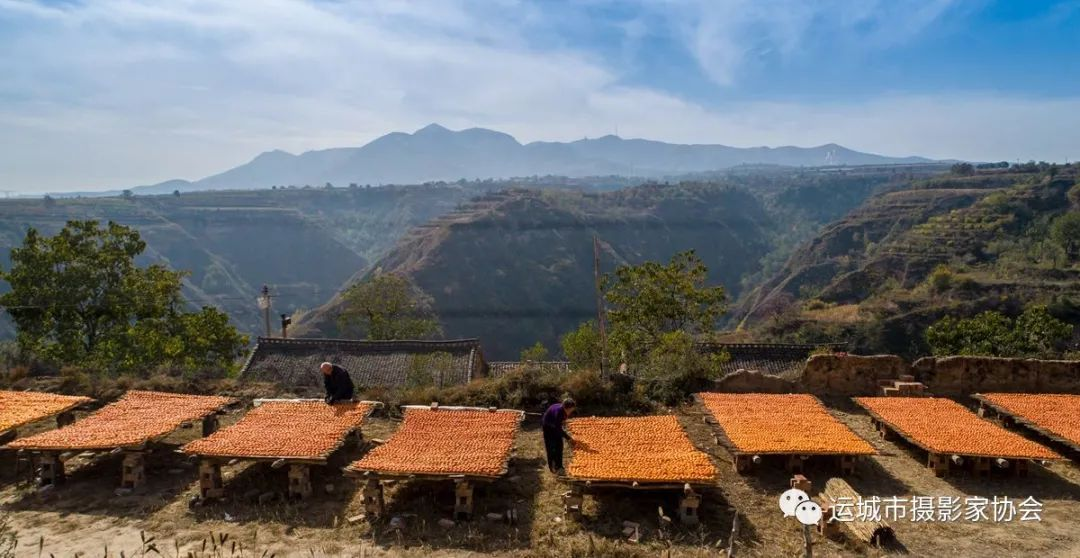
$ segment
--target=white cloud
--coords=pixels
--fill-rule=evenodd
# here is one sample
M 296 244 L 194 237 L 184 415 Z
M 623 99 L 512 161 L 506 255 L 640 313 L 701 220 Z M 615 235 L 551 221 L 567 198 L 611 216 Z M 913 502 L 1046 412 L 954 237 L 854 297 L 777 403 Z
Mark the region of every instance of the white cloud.
M 661 4 L 644 0 L 641 5 L 656 20 L 665 21 L 679 30 L 689 51 L 709 78 L 721 86 L 733 85 L 744 67 L 760 58 L 774 55 L 784 59 L 795 57 L 825 42 L 847 44 L 854 48 L 871 51 L 891 47 L 912 40 L 951 9 L 957 8 L 958 0 L 821 0 L 809 2 L 804 0 L 670 0 Z
M 16 55 L 1 57 L 0 104 L 0 189 L 45 190 L 122 187 L 180 177 L 195 179 L 234 166 L 265 150 L 280 148 L 292 151 L 361 144 L 392 130 L 412 130 L 433 121 L 452 127 L 486 126 L 508 132 L 523 140 L 564 140 L 611 133 L 673 141 L 757 145 L 841 143 L 853 148 L 887 153 L 980 159 L 1077 158 L 1067 151 L 1080 144 L 1080 99 L 1043 100 L 957 93 L 928 96 L 896 95 L 857 103 L 815 104 L 738 103 L 710 109 L 649 87 L 624 85 L 617 69 L 588 51 L 530 46 L 521 29 L 544 24 L 546 15 L 516 3 L 422 2 L 305 3 L 281 0 L 214 2 L 187 0 L 164 3 L 133 0 L 103 0 L 61 7 L 0 0 L 0 51 Z M 818 15 L 792 13 L 768 45 L 784 51 L 805 40 L 806 23 Z M 720 22 L 710 47 L 723 56 L 724 36 L 735 43 L 745 28 Z M 744 62 L 736 56 L 715 69 L 721 77 Z M 854 12 L 849 17 L 864 24 L 870 16 Z M 931 14 L 907 19 L 915 28 Z

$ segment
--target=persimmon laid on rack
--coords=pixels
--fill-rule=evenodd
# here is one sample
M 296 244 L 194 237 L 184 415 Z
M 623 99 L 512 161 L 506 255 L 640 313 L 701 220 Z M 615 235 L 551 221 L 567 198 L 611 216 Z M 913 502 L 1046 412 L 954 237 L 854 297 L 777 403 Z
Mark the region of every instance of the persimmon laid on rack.
M 717 471 L 707 455 L 695 448 L 674 416 L 647 416 L 643 417 L 594 417 L 578 418 L 568 421 L 567 428 L 575 442 L 571 460 L 566 470 L 569 477 L 576 480 L 678 483 L 709 483 L 715 476 Z
M 383 473 L 449 475 L 457 474 L 481 477 L 497 477 L 503 473 L 522 414 L 520 411 L 439 408 L 435 410 L 425 407 L 406 407 L 402 425 L 385 444 L 378 446 L 360 460 L 350 465 L 348 469 Z
M 0 434 L 17 429 L 25 425 L 65 413 L 93 400 L 87 397 L 62 395 L 47 393 L 19 391 L 0 391 Z
M 817 398 L 808 394 L 750 394 L 700 393 L 696 395 L 726 438 L 731 449 L 739 453 L 752 454 L 851 455 L 871 455 L 877 453 L 872 446 L 831 415 Z
M 987 393 L 974 395 L 982 404 L 984 412 L 988 409 L 1012 421 L 1023 425 L 1057 442 L 1067 445 L 1076 451 L 1080 451 L 1080 395 L 1056 394 Z
M 232 397 L 204 396 L 134 390 L 126 393 L 121 399 L 104 407 L 72 425 L 10 442 L 9 447 L 17 449 L 70 451 L 75 450 L 101 450 L 137 446 L 170 433 L 185 423 L 203 418 L 236 401 Z
M 967 408 L 949 399 L 930 397 L 859 397 L 854 400 L 874 417 L 923 448 L 934 453 L 965 456 L 1028 459 L 1060 459 L 1059 455 L 1045 447 L 980 417 Z
M 182 452 L 200 456 L 200 496 L 205 499 L 221 498 L 225 493 L 224 478 L 221 465 L 239 460 L 254 461 L 272 461 L 275 467 L 289 465 L 288 495 L 305 499 L 313 494 L 310 466 L 324 464 L 333 452 L 345 445 L 350 434 L 357 433 L 366 417 L 381 403 L 371 401 L 326 403 L 321 400 L 292 400 L 255 400 L 255 407 L 235 424 L 184 446 Z
M 703 497 L 694 489 L 714 484 L 717 471 L 709 457 L 694 446 L 674 415 L 635 417 L 585 417 L 567 420 L 567 429 L 574 441 L 572 452 L 565 479 L 572 488 L 562 495 L 565 511 L 572 517 L 580 517 L 585 494 L 589 491 L 602 488 L 619 488 L 639 490 L 680 490 L 677 515 L 682 523 L 698 524 L 698 509 Z
M 361 459 L 346 467 L 345 473 L 366 479 L 363 491 L 364 507 L 369 516 L 376 517 L 384 514 L 383 480 L 452 480 L 455 484 L 455 517 L 470 516 L 473 511 L 474 483 L 491 482 L 506 474 L 516 432 L 524 416 L 523 411 L 472 407 L 443 407 L 433 404 L 429 406 L 404 406 L 404 419 L 400 427 L 385 443 L 378 446 Z
M 375 407 L 375 402 L 340 402 L 332 405 L 313 400 L 309 401 L 270 401 L 262 402 L 233 425 L 184 446 L 181 451 L 194 455 L 249 459 L 293 459 L 322 460 L 339 447 L 349 433 L 359 428 Z

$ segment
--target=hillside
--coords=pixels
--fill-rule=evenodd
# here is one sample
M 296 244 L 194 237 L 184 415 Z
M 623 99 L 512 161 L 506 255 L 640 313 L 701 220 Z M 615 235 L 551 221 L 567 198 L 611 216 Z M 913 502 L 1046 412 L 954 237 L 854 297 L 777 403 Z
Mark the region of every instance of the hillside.
M 277 330 L 277 314 L 313 307 L 328 299 L 344 281 L 388 249 L 409 228 L 450 210 L 476 192 L 458 187 L 416 187 L 208 192 L 151 197 L 37 200 L 5 200 L 0 203 L 0 266 L 9 266 L 9 249 L 21 243 L 26 229 L 31 225 L 47 235 L 55 233 L 70 219 L 112 220 L 138 229 L 148 245 L 144 260 L 161 262 L 192 273 L 184 282 L 184 297 L 193 305 L 213 304 L 223 309 L 244 332 L 261 332 L 264 326 L 255 299 L 263 283 L 269 285 L 274 296 L 272 325 Z M 0 338 L 14 335 L 6 314 L 0 320 Z
M 508 134 L 480 128 L 452 131 L 433 123 L 411 134 L 396 132 L 382 136 L 360 147 L 347 147 L 310 151 L 297 155 L 278 150 L 262 153 L 249 162 L 221 173 L 194 181 L 172 180 L 159 184 L 133 188 L 134 192 L 142 194 L 166 194 L 174 191 L 268 188 L 274 185 L 321 186 L 328 182 L 341 186 L 351 184 L 416 184 L 430 181 L 555 175 L 573 177 L 619 175 L 655 178 L 732 168 L 741 165 L 776 165 L 794 167 L 839 166 L 924 163 L 930 160 L 919 157 L 892 157 L 860 152 L 834 144 L 811 147 L 737 147 L 703 144 L 684 145 L 639 139 L 624 139 L 613 135 L 570 142 L 537 142 L 522 144 Z
M 539 340 L 552 350 L 558 349 L 558 336 L 595 315 L 592 236 L 602 239 L 601 271 L 608 272 L 618 265 L 653 260 L 666 260 L 679 251 L 694 249 L 709 268 L 711 280 L 723 284 L 734 302 L 748 280 L 824 223 L 853 207 L 893 179 L 887 174 L 858 177 L 804 175 L 789 171 L 729 178 L 712 183 L 654 184 L 603 193 L 521 190 L 492 193 L 479 198 L 455 212 L 412 230 L 373 268 L 406 275 L 433 298 L 447 337 L 480 337 L 488 358 L 515 359 L 521 349 Z M 339 300 L 332 301 L 303 318 L 295 328 L 298 334 L 335 335 Z
M 737 311 L 744 325 L 756 327 L 764 336 L 814 342 L 841 337 L 853 339 L 863 351 L 893 352 L 913 357 L 928 350 L 921 335 L 927 325 L 946 314 L 968 315 L 995 308 L 1012 314 L 1028 302 L 1047 303 L 1059 317 L 1078 322 L 1072 301 L 1080 301 L 1080 271 L 1075 258 L 1048 237 L 1052 221 L 1070 209 L 1066 194 L 1076 183 L 1080 168 L 1069 165 L 1054 176 L 1044 172 L 983 173 L 968 177 L 946 176 L 913 182 L 910 186 L 877 195 L 798 248 L 779 271 L 745 297 Z M 946 266 L 950 279 L 946 287 L 929 285 L 928 276 L 939 266 Z

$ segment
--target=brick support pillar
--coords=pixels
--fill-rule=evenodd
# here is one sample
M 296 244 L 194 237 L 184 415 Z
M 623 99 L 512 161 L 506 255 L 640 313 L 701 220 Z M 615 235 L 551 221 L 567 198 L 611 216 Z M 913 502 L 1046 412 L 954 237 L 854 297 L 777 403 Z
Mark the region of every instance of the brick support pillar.
M 936 477 L 943 477 L 947 475 L 949 471 L 950 458 L 944 454 L 930 453 L 928 457 L 928 468 L 932 469 Z
M 215 499 L 222 498 L 224 494 L 223 478 L 220 464 L 210 460 L 203 460 L 200 464 L 199 472 L 200 486 L 200 493 L 203 499 Z
M 38 481 L 40 486 L 58 485 L 64 483 L 66 477 L 63 463 L 60 458 L 58 453 L 47 452 L 41 454 L 38 458 Z
M 146 483 L 145 462 L 145 453 L 142 451 L 126 451 L 122 464 L 122 476 L 121 487 L 134 490 L 142 487 Z
M 583 507 L 584 495 L 580 487 L 572 486 L 571 490 L 561 495 L 565 513 L 569 516 L 576 518 L 580 518 Z
M 372 516 L 382 516 L 385 512 L 385 505 L 384 492 L 382 484 L 378 479 L 368 479 L 365 484 L 362 493 L 365 513 Z
M 681 496 L 680 496 L 678 509 L 680 522 L 686 525 L 696 525 L 700 522 L 699 517 L 699 509 L 701 501 L 701 496 L 694 492 L 689 485 L 685 485 Z
M 470 518 L 473 514 L 474 502 L 474 487 L 470 482 L 462 480 L 456 482 L 455 491 L 455 502 L 454 515 L 455 519 L 461 518 L 466 519 Z
M 313 491 L 310 476 L 310 469 L 308 465 L 302 464 L 291 464 L 288 475 L 289 481 L 288 492 L 289 496 L 303 499 L 312 495 Z

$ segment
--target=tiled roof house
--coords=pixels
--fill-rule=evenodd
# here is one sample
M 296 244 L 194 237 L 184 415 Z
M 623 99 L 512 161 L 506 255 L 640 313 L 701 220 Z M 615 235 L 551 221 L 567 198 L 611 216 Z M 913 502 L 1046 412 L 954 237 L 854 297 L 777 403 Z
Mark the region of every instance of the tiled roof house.
M 291 386 L 320 386 L 321 378 L 318 368 L 326 360 L 347 369 L 358 389 L 369 387 L 403 388 L 411 383 L 432 384 L 439 386 L 463 384 L 475 378 L 487 376 L 488 370 L 477 339 L 427 341 L 405 340 L 376 341 L 306 338 L 285 339 L 260 337 L 241 372 L 241 377 L 247 380 L 273 382 Z
M 698 350 L 704 353 L 717 353 L 726 351 L 731 357 L 720 366 L 725 375 L 742 369 L 756 371 L 766 374 L 784 376 L 801 373 L 811 353 L 817 349 L 825 347 L 837 352 L 843 351 L 847 344 L 825 344 L 821 345 L 801 344 L 749 343 L 695 343 Z
M 571 372 L 570 363 L 566 361 L 529 361 L 525 363 L 518 361 L 494 361 L 488 363 L 490 377 L 495 378 L 500 377 L 509 372 L 521 369 L 533 373 L 538 373 L 543 375 L 550 374 L 565 374 Z

